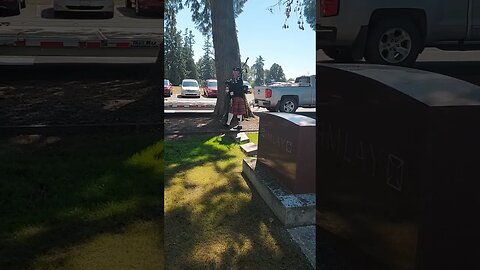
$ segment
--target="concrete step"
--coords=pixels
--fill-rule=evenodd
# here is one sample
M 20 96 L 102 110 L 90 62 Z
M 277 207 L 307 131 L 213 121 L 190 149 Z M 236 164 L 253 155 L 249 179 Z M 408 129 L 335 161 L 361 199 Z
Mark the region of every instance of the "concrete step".
M 304 194 L 294 194 L 289 191 L 280 185 L 278 181 L 266 167 L 260 163 L 257 163 L 257 158 L 253 157 L 248 157 L 243 160 L 242 172 L 246 175 L 246 179 L 250 182 L 266 203 L 282 223 L 285 227 L 289 228 L 303 226 L 315 225 L 315 210 L 316 198 L 314 193 Z
M 247 143 L 240 146 L 242 151 L 247 155 L 249 156 L 253 156 L 257 154 L 257 150 L 258 148 L 256 144 L 251 142 L 249 143 Z

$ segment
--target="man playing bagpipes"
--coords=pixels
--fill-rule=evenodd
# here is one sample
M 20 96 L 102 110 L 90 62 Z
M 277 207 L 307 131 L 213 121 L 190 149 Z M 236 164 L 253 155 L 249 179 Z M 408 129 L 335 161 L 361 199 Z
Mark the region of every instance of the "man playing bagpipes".
M 234 116 L 238 117 L 238 125 L 232 128 L 238 130 L 242 129 L 241 122 L 242 124 L 243 117 L 246 113 L 246 101 L 244 98 L 245 92 L 246 94 L 245 88 L 243 85 L 243 79 L 241 75 L 241 68 L 235 67 L 233 70 L 233 78 L 225 82 L 228 86 L 227 93 L 231 100 L 231 105 L 226 124 L 225 125 L 229 127 Z

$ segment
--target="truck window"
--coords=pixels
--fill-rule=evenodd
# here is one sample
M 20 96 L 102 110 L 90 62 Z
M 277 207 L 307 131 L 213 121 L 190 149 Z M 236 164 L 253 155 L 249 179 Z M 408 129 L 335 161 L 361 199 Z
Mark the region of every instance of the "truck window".
M 296 77 L 295 83 L 298 83 L 300 87 L 301 86 L 310 86 L 310 77 L 298 77 L 297 79 Z

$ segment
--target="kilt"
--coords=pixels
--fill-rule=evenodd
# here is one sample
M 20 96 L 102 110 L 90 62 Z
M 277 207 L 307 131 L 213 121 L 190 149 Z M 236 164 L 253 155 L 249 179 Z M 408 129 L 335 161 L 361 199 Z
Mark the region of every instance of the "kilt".
M 231 102 L 230 114 L 231 113 L 235 115 L 242 115 L 246 114 L 246 111 L 244 99 L 241 97 L 234 97 Z

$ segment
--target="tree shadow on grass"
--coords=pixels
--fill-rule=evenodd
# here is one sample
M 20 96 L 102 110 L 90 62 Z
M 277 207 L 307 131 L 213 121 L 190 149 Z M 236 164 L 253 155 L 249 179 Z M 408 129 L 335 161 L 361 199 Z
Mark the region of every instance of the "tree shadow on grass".
M 94 124 L 136 122 L 156 122 L 161 123 L 163 118 L 163 102 L 162 93 L 153 81 L 148 79 L 148 73 L 152 70 L 152 65 L 140 65 L 132 71 L 131 66 L 93 65 L 80 65 L 80 67 L 73 67 L 55 66 L 42 69 L 33 68 L 0 68 L 3 77 L 9 79 L 0 83 L 0 121 L 2 125 L 59 124 Z M 57 74 L 56 79 L 52 80 L 52 76 L 45 73 Z M 17 75 L 22 73 L 25 77 Z
M 308 269 L 305 259 L 293 246 L 282 225 L 252 188 L 245 184 L 245 180 L 241 174 L 241 155 L 237 145 L 230 137 L 220 141 L 219 137 L 198 136 L 184 141 L 186 146 L 180 146 L 178 140 L 166 145 L 166 188 L 165 237 L 167 264 L 167 269 Z M 168 157 L 180 149 L 187 149 L 188 162 L 182 162 L 182 156 Z M 197 180 L 195 172 L 202 176 L 201 170 L 209 170 L 218 180 L 206 175 L 204 180 Z M 186 182 L 195 182 L 197 185 L 187 185 Z M 200 144 L 203 150 L 197 150 Z M 180 165 L 172 166 L 173 162 Z M 209 158 L 204 158 L 207 152 Z
M 163 165 L 157 157 L 162 157 L 163 145 L 157 135 L 129 136 L 115 136 L 111 134 L 89 136 L 62 139 L 58 142 L 51 145 L 12 145 L 11 141 L 0 143 L 0 207 L 2 214 L 0 225 L 0 269 L 29 269 L 39 257 L 52 253 L 58 254 L 59 250 L 75 250 L 76 246 L 87 243 L 99 235 L 110 233 L 121 233 L 125 227 L 140 221 L 161 221 L 163 214 Z M 59 255 L 51 268 L 63 265 L 68 258 L 64 255 Z M 163 222 L 159 222 L 159 232 L 163 232 Z

